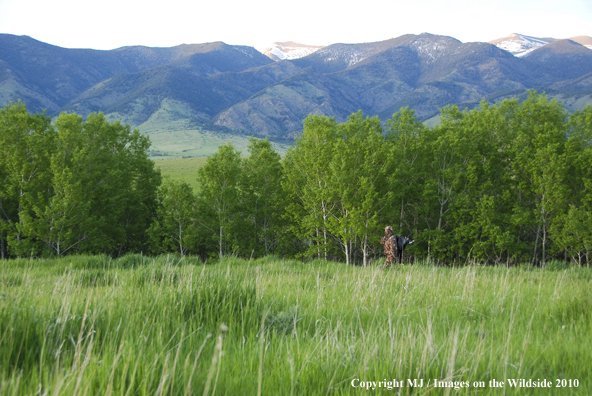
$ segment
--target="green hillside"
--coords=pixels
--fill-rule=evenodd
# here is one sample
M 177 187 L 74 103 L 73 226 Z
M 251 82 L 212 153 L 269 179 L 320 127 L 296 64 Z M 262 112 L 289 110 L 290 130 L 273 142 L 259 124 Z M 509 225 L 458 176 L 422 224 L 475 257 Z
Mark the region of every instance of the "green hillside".
M 249 136 L 209 130 L 191 120 L 192 110 L 186 103 L 169 99 L 163 99 L 156 111 L 143 123 L 137 126 L 141 133 L 148 135 L 152 143 L 150 154 L 151 158 L 155 160 L 185 157 L 206 157 L 215 153 L 219 146 L 232 142 L 237 149 L 245 152 L 249 144 Z M 135 125 L 133 119 L 122 113 L 111 113 L 106 117 L 111 121 L 118 121 Z M 274 149 L 282 154 L 286 152 L 289 144 L 281 143 L 273 143 Z

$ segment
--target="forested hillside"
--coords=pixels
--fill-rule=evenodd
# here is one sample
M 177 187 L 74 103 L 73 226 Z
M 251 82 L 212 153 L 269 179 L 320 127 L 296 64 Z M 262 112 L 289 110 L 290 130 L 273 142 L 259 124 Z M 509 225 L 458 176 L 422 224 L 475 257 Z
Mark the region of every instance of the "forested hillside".
M 171 252 L 205 258 L 232 255 L 254 258 L 271 254 L 289 257 L 336 259 L 349 264 L 366 264 L 382 256 L 380 241 L 385 226 L 391 224 L 396 234 L 411 236 L 417 242 L 406 251 L 411 256 L 446 263 L 476 261 L 484 262 L 544 264 L 551 259 L 574 260 L 581 264 L 588 263 L 592 239 L 592 107 L 570 114 L 556 101 L 532 92 L 525 101 L 505 100 L 492 106 L 484 101 L 478 109 L 462 112 L 454 106 L 441 109 L 441 123 L 432 129 L 419 121 L 412 110 L 404 108 L 384 124 L 378 117 L 365 117 L 361 111 L 350 115 L 346 123 L 324 116 L 310 116 L 304 120 L 303 132 L 282 160 L 269 141 L 252 138 L 247 159 L 230 144 L 220 147 L 195 174 L 199 191 L 180 181 L 164 180 L 146 155 L 150 140 L 120 123 L 109 124 L 101 113 L 92 115 L 85 121 L 75 115 L 62 114 L 53 125 L 47 115 L 30 115 L 21 103 L 0 110 L 0 247 L 2 258 L 59 255 L 75 253 L 104 253 L 116 256 L 129 252 L 156 254 Z

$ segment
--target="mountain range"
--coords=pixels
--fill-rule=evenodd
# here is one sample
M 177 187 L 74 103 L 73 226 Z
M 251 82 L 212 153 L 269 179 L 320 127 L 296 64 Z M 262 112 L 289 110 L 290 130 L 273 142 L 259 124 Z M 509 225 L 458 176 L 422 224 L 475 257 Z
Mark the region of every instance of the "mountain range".
M 287 42 L 274 42 L 268 47 L 257 49 L 262 53 L 274 61 L 298 59 L 304 57 L 313 53 L 320 49 L 324 48 L 326 46 L 316 46 L 296 43 L 291 41 Z
M 526 55 L 538 48 L 553 42 L 558 39 L 548 37 L 540 38 L 514 33 L 509 36 L 489 41 L 489 43 L 494 45 L 511 53 L 516 56 L 521 57 Z M 569 40 L 576 42 L 592 50 L 592 37 L 586 36 L 577 36 L 569 38 Z
M 101 110 L 112 120 L 118 119 L 150 134 L 155 146 L 165 151 L 171 136 L 185 135 L 184 141 L 189 142 L 209 134 L 223 140 L 230 137 L 267 136 L 278 141 L 290 142 L 302 130 L 302 121 L 308 114 L 324 114 L 342 121 L 350 114 L 361 109 L 366 115 L 378 115 L 385 121 L 402 107 L 410 106 L 422 120 L 434 120 L 440 108 L 450 104 L 473 108 L 483 99 L 493 102 L 514 96 L 523 97 L 528 89 L 536 89 L 564 101 L 567 108 L 574 111 L 592 100 L 592 38 L 584 36 L 561 40 L 546 38 L 542 39 L 516 34 L 486 43 L 481 42 L 463 43 L 451 37 L 423 33 L 419 35 L 408 35 L 373 43 L 309 46 L 290 42 L 276 43 L 264 54 L 251 47 L 230 45 L 219 42 L 162 48 L 135 46 L 106 51 L 60 48 L 23 36 L 0 34 L 0 104 L 22 99 L 31 111 L 45 110 L 52 116 L 64 111 L 84 115 Z M 185 152 L 182 142 L 170 151 Z M 200 154 L 194 150 L 188 154 Z

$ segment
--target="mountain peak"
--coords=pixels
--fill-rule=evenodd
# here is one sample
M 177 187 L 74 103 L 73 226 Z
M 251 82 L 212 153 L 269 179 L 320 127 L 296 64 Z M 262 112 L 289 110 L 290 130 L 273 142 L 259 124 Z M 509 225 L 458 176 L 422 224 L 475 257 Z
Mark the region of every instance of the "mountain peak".
M 291 41 L 285 42 L 275 42 L 266 48 L 256 49 L 261 53 L 276 61 L 298 59 L 304 57 L 313 53 L 320 49 L 324 48 L 326 46 L 318 46 L 302 44 Z
M 500 48 L 509 52 L 518 57 L 522 57 L 535 50 L 556 40 L 553 38 L 539 38 L 516 33 L 509 34 L 509 36 L 489 41 L 488 43 L 495 45 Z
M 535 54 L 545 52 L 545 53 L 568 54 L 582 53 L 588 55 L 589 51 L 585 46 L 571 39 L 559 39 L 550 43 L 543 48 L 542 48 L 528 56 L 534 56 Z
M 586 47 L 592 50 L 592 37 L 588 36 L 580 35 L 582 36 L 578 36 L 570 37 L 569 39 Z

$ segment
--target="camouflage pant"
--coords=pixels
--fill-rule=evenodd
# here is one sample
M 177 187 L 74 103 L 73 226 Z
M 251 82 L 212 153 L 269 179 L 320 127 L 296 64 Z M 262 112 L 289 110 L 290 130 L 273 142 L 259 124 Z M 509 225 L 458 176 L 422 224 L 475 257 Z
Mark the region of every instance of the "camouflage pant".
M 387 254 L 387 257 L 385 263 L 385 267 L 386 267 L 390 266 L 393 262 L 394 261 L 396 260 L 395 255 L 391 254 Z
M 386 267 L 390 266 L 396 259 L 398 255 L 397 243 L 394 235 L 389 235 L 391 236 L 386 236 L 381 239 L 381 242 L 384 246 L 384 252 L 387 257 L 386 259 L 385 266 Z

